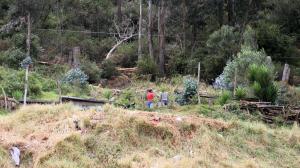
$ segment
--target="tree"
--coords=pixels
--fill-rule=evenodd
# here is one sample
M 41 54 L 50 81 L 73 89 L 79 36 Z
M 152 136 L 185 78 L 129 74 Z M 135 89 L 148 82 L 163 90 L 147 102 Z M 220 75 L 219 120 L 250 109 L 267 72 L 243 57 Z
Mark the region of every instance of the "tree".
M 166 11 L 166 2 L 165 0 L 161 0 L 159 3 L 158 12 L 158 24 L 159 48 L 159 67 L 160 73 L 161 75 L 165 75 L 165 30 L 166 22 L 165 24 L 166 18 L 165 19 Z
M 142 58 L 142 0 L 139 0 L 139 28 L 138 43 L 138 60 L 141 60 Z
M 148 0 L 148 44 L 149 54 L 150 58 L 154 61 L 155 60 L 154 56 L 153 45 L 153 23 L 152 8 L 152 0 Z

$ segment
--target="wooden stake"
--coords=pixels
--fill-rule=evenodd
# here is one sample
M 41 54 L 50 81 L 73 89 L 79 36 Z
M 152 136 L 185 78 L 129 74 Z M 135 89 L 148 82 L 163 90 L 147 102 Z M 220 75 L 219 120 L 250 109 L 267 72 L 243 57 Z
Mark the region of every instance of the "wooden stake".
M 199 61 L 198 66 L 198 78 L 197 82 L 198 88 L 198 104 L 201 104 L 200 93 L 200 79 L 201 75 L 200 77 L 201 69 L 201 65 Z
M 237 68 L 235 68 L 234 77 L 234 84 L 233 82 L 234 86 L 234 92 L 233 90 L 234 94 L 233 93 L 234 97 L 236 95 L 237 83 Z
M 3 88 L 4 87 L 1 87 L 3 95 L 4 95 L 5 106 L 5 110 L 8 110 L 8 106 L 6 93 L 5 92 Z

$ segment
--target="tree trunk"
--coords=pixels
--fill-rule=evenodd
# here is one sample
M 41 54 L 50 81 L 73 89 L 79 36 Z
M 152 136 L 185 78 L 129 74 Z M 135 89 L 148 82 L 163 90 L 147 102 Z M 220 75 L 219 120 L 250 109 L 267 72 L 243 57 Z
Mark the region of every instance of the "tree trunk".
M 235 8 L 234 10 L 235 6 L 235 0 L 228 0 L 227 6 L 228 16 L 228 22 L 230 26 L 234 26 L 235 24 Z
M 122 0 L 117 0 L 117 19 L 120 24 L 122 21 Z
M 138 43 L 138 60 L 141 60 L 142 58 L 142 0 L 140 0 L 140 5 L 139 3 L 140 9 L 139 24 L 139 28 Z
M 150 59 L 154 60 L 153 61 L 155 60 L 153 50 L 153 23 L 152 8 L 152 0 L 148 0 L 148 43 L 149 53 Z
M 187 26 L 186 27 L 187 20 L 187 15 L 188 11 L 187 7 L 186 0 L 183 0 L 182 3 L 182 17 L 183 15 L 182 21 L 182 25 L 183 41 L 183 46 L 182 44 L 183 48 L 183 51 L 186 55 L 186 38 Z
M 28 28 L 27 32 L 28 30 L 27 35 L 27 41 L 26 39 L 27 47 L 27 56 L 30 57 L 31 40 L 31 19 L 30 12 L 27 17 L 27 30 Z M 28 88 L 28 77 L 29 69 L 29 65 L 27 65 L 26 68 L 25 79 L 24 94 L 24 100 L 23 98 L 24 105 L 26 105 Z
M 165 0 L 161 0 L 159 4 L 158 15 L 158 26 L 159 44 L 159 66 L 160 74 L 164 76 L 165 74 L 165 11 L 166 13 L 165 4 Z
M 218 19 L 220 27 L 224 24 L 223 20 L 224 22 L 224 0 L 219 0 L 218 3 Z

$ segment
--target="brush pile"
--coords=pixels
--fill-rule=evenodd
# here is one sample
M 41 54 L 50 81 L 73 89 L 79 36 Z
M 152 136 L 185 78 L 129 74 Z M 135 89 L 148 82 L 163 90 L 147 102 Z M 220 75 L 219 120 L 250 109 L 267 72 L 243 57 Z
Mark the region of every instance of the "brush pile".
M 259 111 L 262 115 L 262 119 L 267 123 L 271 123 L 269 124 L 276 122 L 289 124 L 293 124 L 295 122 L 300 123 L 300 107 L 285 106 L 273 105 L 269 102 L 257 102 L 241 101 L 240 105 L 242 110 L 246 110 L 250 112 Z

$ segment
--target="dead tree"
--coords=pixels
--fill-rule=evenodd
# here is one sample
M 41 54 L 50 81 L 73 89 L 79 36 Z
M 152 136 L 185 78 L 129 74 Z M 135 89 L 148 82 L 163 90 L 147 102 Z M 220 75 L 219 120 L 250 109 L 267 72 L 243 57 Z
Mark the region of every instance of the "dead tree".
M 113 53 L 117 48 L 119 46 L 124 42 L 138 35 L 133 32 L 135 32 L 135 28 L 133 23 L 132 23 L 130 19 L 127 19 L 122 22 L 120 26 L 114 22 L 115 27 L 115 31 L 118 33 L 115 33 L 116 44 L 112 47 L 108 53 L 107 52 L 106 59 L 107 59 L 111 58 Z

